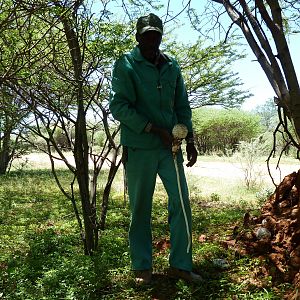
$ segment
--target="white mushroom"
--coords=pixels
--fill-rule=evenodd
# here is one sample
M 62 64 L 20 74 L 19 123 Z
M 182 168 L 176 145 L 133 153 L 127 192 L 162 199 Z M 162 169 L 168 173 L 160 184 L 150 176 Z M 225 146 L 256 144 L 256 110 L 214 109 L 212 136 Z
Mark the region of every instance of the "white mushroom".
M 172 132 L 174 138 L 177 139 L 183 139 L 187 136 L 188 132 L 188 131 L 187 127 L 183 124 L 176 124 L 173 129 Z
M 267 239 L 271 237 L 271 232 L 267 229 L 263 227 L 259 227 L 256 232 L 256 234 L 255 232 L 256 236 L 259 240 L 262 239 L 267 238 Z
M 172 132 L 172 134 L 174 138 L 172 146 L 172 151 L 173 155 L 176 155 L 180 147 L 182 139 L 183 139 L 187 136 L 188 132 L 188 131 L 187 127 L 183 124 L 176 124 L 173 129 Z

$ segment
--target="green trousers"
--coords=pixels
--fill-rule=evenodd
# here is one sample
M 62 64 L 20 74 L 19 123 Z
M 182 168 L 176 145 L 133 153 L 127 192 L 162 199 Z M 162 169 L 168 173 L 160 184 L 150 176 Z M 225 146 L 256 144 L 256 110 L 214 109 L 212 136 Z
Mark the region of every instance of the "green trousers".
M 181 184 L 182 197 L 188 222 L 185 220 L 177 183 L 177 175 L 171 150 L 165 149 L 154 149 L 149 150 L 132 148 L 128 148 L 127 161 L 125 165 L 126 169 L 131 215 L 131 220 L 129 232 L 129 242 L 132 265 L 133 270 L 143 270 L 152 268 L 152 241 L 151 220 L 152 202 L 155 186 L 157 174 L 159 175 L 166 190 L 168 195 L 168 218 L 170 230 L 170 240 L 171 246 L 169 260 L 170 266 L 189 271 L 192 269 L 192 250 L 187 251 L 188 245 L 188 230 L 191 237 L 191 212 L 188 194 L 188 190 L 183 167 L 183 160 L 181 152 L 177 154 L 177 162 Z

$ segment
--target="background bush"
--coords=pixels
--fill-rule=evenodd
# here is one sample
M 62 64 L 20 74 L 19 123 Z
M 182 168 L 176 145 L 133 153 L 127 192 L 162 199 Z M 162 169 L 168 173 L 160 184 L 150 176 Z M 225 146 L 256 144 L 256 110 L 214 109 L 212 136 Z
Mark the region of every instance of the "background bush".
M 240 141 L 249 141 L 263 132 L 263 129 L 260 123 L 260 117 L 256 114 L 235 109 L 229 110 L 223 109 L 201 108 L 193 111 L 193 120 L 196 143 L 200 154 L 213 154 L 211 153 L 227 154 L 236 150 Z

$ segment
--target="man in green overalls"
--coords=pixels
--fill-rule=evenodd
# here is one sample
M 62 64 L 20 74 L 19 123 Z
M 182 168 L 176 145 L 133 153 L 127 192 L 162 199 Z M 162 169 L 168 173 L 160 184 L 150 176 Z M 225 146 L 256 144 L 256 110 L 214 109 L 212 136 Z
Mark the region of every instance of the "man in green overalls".
M 177 159 L 182 196 L 180 197 L 177 181 L 177 176 L 171 149 L 173 140 L 172 129 L 178 123 L 184 124 L 188 130 L 186 141 L 188 167 L 194 165 L 197 159 L 197 152 L 194 145 L 191 117 L 191 111 L 186 90 L 178 63 L 159 50 L 163 32 L 163 25 L 161 19 L 153 14 L 138 18 L 136 37 L 138 44 L 130 53 L 124 55 L 116 62 L 113 70 L 112 87 L 110 106 L 111 114 L 121 123 L 121 141 L 126 158 L 125 164 L 131 213 L 131 220 L 129 232 L 129 240 L 132 265 L 138 283 L 150 283 L 152 272 L 152 246 L 151 219 L 152 201 L 157 173 L 161 179 L 168 194 L 168 207 L 171 245 L 169 261 L 170 265 L 169 274 L 173 277 L 181 278 L 191 282 L 201 281 L 201 277 L 192 272 L 192 252 L 190 247 L 191 227 L 191 212 L 188 194 L 188 190 L 183 167 L 183 157 L 181 151 L 177 155 Z

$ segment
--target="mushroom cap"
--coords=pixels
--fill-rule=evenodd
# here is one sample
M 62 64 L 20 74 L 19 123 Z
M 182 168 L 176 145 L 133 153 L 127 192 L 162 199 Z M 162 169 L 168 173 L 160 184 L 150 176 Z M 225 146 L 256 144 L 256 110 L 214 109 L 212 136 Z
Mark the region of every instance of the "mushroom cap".
M 187 136 L 188 132 L 188 131 L 187 127 L 183 124 L 176 124 L 173 129 L 172 132 L 172 133 L 174 137 L 174 138 L 183 139 Z

